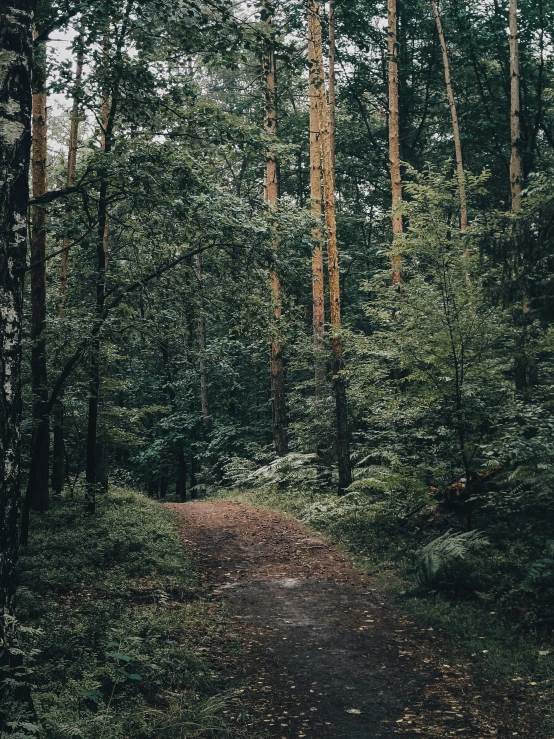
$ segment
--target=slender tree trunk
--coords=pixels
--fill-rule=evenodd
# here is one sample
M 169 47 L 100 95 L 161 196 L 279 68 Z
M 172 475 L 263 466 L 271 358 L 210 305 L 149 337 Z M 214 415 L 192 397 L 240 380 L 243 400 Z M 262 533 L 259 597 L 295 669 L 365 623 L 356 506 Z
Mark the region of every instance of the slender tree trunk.
M 330 0 L 328 13 L 329 31 L 329 48 L 328 71 L 329 78 L 328 83 L 329 119 L 329 131 L 332 156 L 333 170 L 333 177 L 335 174 L 336 131 L 336 104 L 335 81 L 335 59 L 336 53 L 335 30 L 336 26 L 335 15 L 335 0 Z
M 456 165 L 459 183 L 460 209 L 460 220 L 461 230 L 465 231 L 468 225 L 466 192 L 462 151 L 457 110 L 451 79 L 448 53 L 441 20 L 438 7 L 436 0 L 431 0 L 431 2 L 442 52 L 446 88 L 451 115 L 455 150 Z
M 403 233 L 403 221 L 400 209 L 402 201 L 402 185 L 400 165 L 399 85 L 398 64 L 397 19 L 397 7 L 396 0 L 388 0 L 388 72 L 389 94 L 389 162 L 392 196 L 393 257 L 392 255 L 392 263 L 393 284 L 399 286 L 402 279 L 402 259 L 400 249 L 399 235 Z
M 271 369 L 274 443 L 277 456 L 283 456 L 288 453 L 288 441 L 285 386 L 280 325 L 282 314 L 280 280 L 274 265 L 270 272 L 270 278 L 275 319 L 274 336 L 271 345 Z M 270 0 L 263 0 L 261 18 L 266 25 L 268 34 L 265 44 L 263 59 L 263 67 L 265 83 L 265 114 L 264 127 L 267 135 L 275 138 L 277 129 L 276 90 L 276 72 L 272 33 L 273 7 Z M 275 152 L 271 147 L 266 155 L 264 195 L 270 209 L 276 209 L 278 201 L 278 168 Z M 277 237 L 274 235 L 274 249 L 277 249 Z
M 100 393 L 100 337 L 98 331 L 94 333 L 90 351 L 88 417 L 86 451 L 86 477 L 85 510 L 89 513 L 95 513 L 97 488 L 100 482 L 98 475 L 97 462 L 97 449 L 98 441 L 97 437 Z M 107 207 L 108 195 L 108 184 L 105 178 L 100 181 L 98 203 L 97 258 L 95 323 L 102 321 L 105 301 L 105 286 L 107 259 L 107 240 L 108 217 Z M 103 123 L 102 147 L 105 154 L 109 154 L 111 147 L 111 133 L 116 106 L 112 103 L 106 119 Z
M 199 361 L 200 387 L 201 413 L 202 417 L 203 439 L 206 442 L 209 432 L 209 419 L 208 382 L 205 352 L 206 354 L 206 321 L 204 307 L 201 300 L 198 323 Z M 200 291 L 202 288 L 202 259 L 201 255 L 197 255 L 196 260 L 196 274 Z
M 0 5 L 0 646 L 0 667 L 14 666 L 21 659 L 14 652 L 13 620 L 15 608 L 16 572 L 18 557 L 18 528 L 20 505 L 21 400 L 21 334 L 23 303 L 23 278 L 26 260 L 28 185 L 31 139 L 32 91 L 31 87 L 33 46 L 32 33 L 34 3 L 23 0 L 5 0 Z M 7 681 L 0 686 L 0 706 L 10 686 Z
M 68 188 L 73 186 L 75 181 L 77 158 L 79 124 L 80 110 L 78 89 L 82 78 L 83 60 L 83 53 L 82 38 L 79 37 L 74 83 L 75 83 L 75 89 L 71 113 L 69 142 L 68 147 L 66 184 Z M 69 237 L 64 237 L 63 244 L 64 251 L 61 256 L 60 281 L 59 302 L 59 317 L 62 318 L 65 313 L 65 306 L 67 294 L 67 282 L 68 276 L 69 254 L 68 248 L 70 241 Z
M 518 38 L 517 7 L 517 0 L 510 0 L 509 11 L 510 55 L 510 95 L 511 101 L 510 120 L 511 142 L 510 177 L 512 208 L 513 212 L 521 209 L 522 172 L 521 161 L 521 133 L 520 110 L 520 80 Z
M 163 473 L 160 477 L 159 486 L 159 490 L 160 498 L 165 499 L 167 495 L 168 487 L 168 479 L 167 474 Z
M 49 423 L 45 328 L 46 324 L 46 217 L 45 206 L 33 206 L 31 244 L 31 291 L 31 367 L 33 398 L 33 418 L 34 426 L 29 476 L 26 494 L 25 511 L 26 516 L 29 508 L 40 511 L 48 510 L 49 503 Z M 46 63 L 46 43 L 40 43 L 34 61 L 32 117 L 32 187 L 33 197 L 41 196 L 46 192 L 47 128 Z
M 522 194 L 521 120 L 520 115 L 520 78 L 518 36 L 517 0 L 510 0 L 509 6 L 510 64 L 510 122 L 511 144 L 510 172 L 511 206 L 512 211 L 516 213 L 521 210 Z M 526 346 L 528 341 L 527 333 L 528 329 L 530 305 L 526 287 L 522 286 L 520 295 L 521 301 L 520 307 L 515 309 L 515 320 L 521 329 L 517 342 L 514 370 L 515 385 L 517 390 L 524 390 L 528 384 L 529 359 Z M 513 223 L 512 235 L 514 254 L 514 272 L 517 278 L 521 259 L 517 223 Z
M 317 396 L 321 395 L 325 380 L 324 334 L 325 316 L 323 247 L 323 238 L 321 226 L 322 206 L 321 179 L 321 169 L 320 116 L 319 108 L 320 98 L 318 86 L 322 81 L 317 78 L 318 62 L 313 36 L 313 29 L 310 25 L 308 36 L 309 86 L 310 154 L 310 182 L 311 212 L 316 222 L 312 230 L 312 277 L 314 356 L 315 374 L 315 390 Z M 313 20 L 311 12 L 308 18 L 309 24 L 313 25 Z
M 324 205 L 327 241 L 330 311 L 330 320 L 333 331 L 332 342 L 332 367 L 335 396 L 337 429 L 336 444 L 339 478 L 339 495 L 351 484 L 351 472 L 346 390 L 342 369 L 341 311 L 340 300 L 340 280 L 338 256 L 333 167 L 333 160 L 329 127 L 329 116 L 325 89 L 321 24 L 318 0 L 310 0 L 308 11 L 309 33 L 313 44 L 315 61 L 314 70 L 314 84 L 319 94 L 319 125 L 322 162 Z
M 66 186 L 70 187 L 74 185 L 77 160 L 79 121 L 80 112 L 78 88 L 82 77 L 83 59 L 83 53 L 82 36 L 78 40 L 78 47 L 74 83 L 75 81 L 75 89 L 71 114 L 67 162 Z M 53 409 L 54 415 L 53 442 L 52 487 L 55 494 L 61 494 L 64 485 L 65 475 L 65 449 L 63 392 L 60 392 Z M 60 319 L 64 318 L 66 305 L 70 239 L 66 236 L 63 241 L 61 259 L 58 315 Z
M 182 446 L 179 444 L 177 453 L 178 468 L 176 486 L 176 495 L 181 502 L 186 502 L 187 496 L 186 478 L 187 472 L 185 454 Z

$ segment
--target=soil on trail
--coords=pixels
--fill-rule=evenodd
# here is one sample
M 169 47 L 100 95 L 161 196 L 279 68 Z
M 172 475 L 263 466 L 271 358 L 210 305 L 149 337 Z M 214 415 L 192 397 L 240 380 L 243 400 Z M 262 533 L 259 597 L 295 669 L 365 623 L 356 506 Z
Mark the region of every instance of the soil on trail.
M 523 704 L 524 696 L 517 686 L 501 694 L 473 675 L 470 665 L 447 661 L 432 630 L 423 630 L 402 616 L 375 590 L 370 578 L 357 571 L 337 548 L 312 533 L 293 518 L 266 510 L 223 501 L 168 505 L 181 517 L 183 542 L 195 558 L 196 566 L 212 597 L 223 601 L 236 622 L 242 643 L 239 678 L 246 687 L 248 700 L 259 712 L 260 726 L 268 735 L 289 739 L 385 739 L 389 737 L 465 737 L 473 739 L 493 737 L 539 737 Z

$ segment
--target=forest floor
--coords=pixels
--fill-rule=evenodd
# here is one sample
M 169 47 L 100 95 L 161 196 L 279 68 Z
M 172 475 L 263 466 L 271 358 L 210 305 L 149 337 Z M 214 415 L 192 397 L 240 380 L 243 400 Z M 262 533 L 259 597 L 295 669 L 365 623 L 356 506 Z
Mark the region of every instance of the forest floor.
M 420 627 L 399 612 L 394 603 L 380 592 L 374 580 L 355 567 L 338 547 L 309 530 L 289 515 L 228 501 L 167 504 L 181 519 L 183 544 L 193 557 L 208 598 L 225 606 L 241 639 L 241 653 L 237 665 L 245 703 L 251 707 L 269 735 L 289 739 L 307 737 L 318 739 L 385 739 L 389 737 L 467 737 L 473 739 L 492 737 L 543 737 L 526 691 L 518 681 L 500 687 L 477 673 L 471 664 L 452 657 L 447 645 L 430 629 Z

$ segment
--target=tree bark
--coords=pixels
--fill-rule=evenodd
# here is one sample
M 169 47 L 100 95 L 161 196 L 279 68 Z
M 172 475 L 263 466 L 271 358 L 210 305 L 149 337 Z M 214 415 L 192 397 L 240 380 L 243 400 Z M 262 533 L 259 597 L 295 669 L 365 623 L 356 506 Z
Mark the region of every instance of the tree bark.
M 388 49 L 389 119 L 389 162 L 392 196 L 392 222 L 393 238 L 392 277 L 393 285 L 399 286 L 402 280 L 402 259 L 400 249 L 399 235 L 403 233 L 403 219 L 400 211 L 402 200 L 402 185 L 400 165 L 400 136 L 399 103 L 398 47 L 397 38 L 397 9 L 396 0 L 388 0 Z
M 271 345 L 271 372 L 273 423 L 273 434 L 275 450 L 279 457 L 288 454 L 288 440 L 285 385 L 280 324 L 282 315 L 280 281 L 275 265 L 270 269 L 270 279 L 275 320 L 274 336 Z M 276 90 L 276 72 L 272 33 L 273 7 L 270 0 L 263 0 L 261 18 L 267 26 L 267 36 L 264 42 L 263 68 L 265 87 L 265 105 L 264 128 L 269 137 L 275 137 L 277 129 Z M 270 146 L 266 155 L 264 195 L 270 209 L 276 209 L 278 201 L 278 170 L 275 152 Z M 277 251 L 277 238 L 274 234 L 273 242 L 274 250 Z
M 309 28 L 308 37 L 309 85 L 310 154 L 310 181 L 311 213 L 316 222 L 312 230 L 312 277 L 315 386 L 316 397 L 321 395 L 325 380 L 324 334 L 325 316 L 324 287 L 323 243 L 321 224 L 322 208 L 321 177 L 321 149 L 319 124 L 320 116 L 319 110 L 320 100 L 318 86 L 322 82 L 317 77 L 318 62 L 313 37 L 313 29 Z M 314 23 L 310 12 L 308 19 L 309 24 Z
M 314 84 L 318 92 L 319 124 L 322 164 L 325 220 L 326 227 L 329 283 L 330 320 L 333 331 L 332 342 L 332 367 L 336 409 L 336 447 L 339 477 L 339 494 L 342 494 L 352 481 L 349 445 L 346 388 L 342 370 L 341 310 L 340 299 L 340 279 L 338 255 L 333 166 L 328 108 L 325 89 L 321 24 L 318 0 L 310 0 L 308 11 L 308 26 L 314 50 Z
M 468 225 L 466 192 L 462 151 L 457 109 L 452 86 L 448 53 L 441 20 L 438 7 L 436 0 L 431 0 L 432 9 L 435 17 L 436 25 L 442 52 L 446 88 L 449 106 L 451 114 L 453 133 L 455 152 L 456 166 L 459 184 L 460 210 L 460 224 L 462 232 L 466 230 Z
M 77 42 L 77 56 L 74 81 L 75 86 L 70 123 L 70 131 L 68 148 L 66 186 L 69 188 L 74 186 L 77 160 L 77 154 L 80 110 L 78 89 L 82 78 L 83 60 L 84 52 L 82 42 L 82 37 L 80 36 Z M 65 306 L 67 294 L 67 287 L 70 238 L 64 237 L 62 248 L 60 275 L 59 302 L 59 317 L 63 318 L 65 311 Z
M 520 110 L 520 80 L 518 38 L 517 7 L 517 0 L 510 0 L 509 11 L 510 55 L 510 98 L 511 102 L 510 117 L 511 143 L 510 175 L 511 197 L 512 211 L 518 211 L 521 207 L 522 176 L 521 171 L 521 133 Z
M 0 4 L 0 666 L 5 667 L 15 664 L 19 658 L 11 649 L 14 645 L 13 630 L 18 552 L 18 528 L 20 505 L 21 400 L 21 335 L 23 304 L 23 278 L 26 262 L 27 206 L 29 197 L 28 184 L 31 145 L 32 77 L 32 31 L 34 3 L 26 0 L 8 0 Z M 10 688 L 7 683 L 0 688 L 0 704 L 4 691 Z
M 332 156 L 333 170 L 333 177 L 335 174 L 336 130 L 336 107 L 335 78 L 335 61 L 336 53 L 335 30 L 336 26 L 335 15 L 335 0 L 330 0 L 328 13 L 329 31 L 329 48 L 328 71 L 328 90 L 329 112 L 329 131 Z
M 186 502 L 187 496 L 186 478 L 187 472 L 185 454 L 182 446 L 179 443 L 177 454 L 178 467 L 176 485 L 176 495 L 180 502 Z
M 33 435 L 29 475 L 24 510 L 27 517 L 30 508 L 39 511 L 46 511 L 49 506 L 49 420 L 45 329 L 46 325 L 46 213 L 44 205 L 34 205 L 32 216 L 31 249 L 31 262 L 33 266 L 30 271 L 31 289 L 31 366 L 33 401 Z M 32 116 L 32 197 L 39 197 L 47 191 L 47 96 L 45 88 L 46 80 L 46 42 L 39 45 L 34 58 Z
M 201 299 L 198 323 L 199 361 L 200 387 L 201 413 L 202 417 L 203 439 L 206 442 L 209 432 L 209 423 L 208 380 L 206 364 L 206 320 L 204 311 L 204 307 Z M 196 275 L 200 290 L 202 290 L 202 259 L 201 255 L 197 255 L 196 260 Z
M 94 513 L 96 506 L 96 494 L 101 482 L 99 478 L 97 462 L 97 454 L 98 442 L 97 436 L 100 394 L 100 330 L 94 332 L 90 350 L 88 416 L 86 450 L 86 473 L 85 510 L 89 513 Z M 100 181 L 98 203 L 98 223 L 96 245 L 97 258 L 95 320 L 96 325 L 103 321 L 106 292 L 105 284 L 108 248 L 107 240 L 108 232 L 108 212 L 107 208 L 108 194 L 108 183 L 104 177 Z M 101 138 L 102 150 L 106 156 L 111 150 L 111 136 L 115 111 L 115 96 L 108 110 L 102 106 L 102 129 Z

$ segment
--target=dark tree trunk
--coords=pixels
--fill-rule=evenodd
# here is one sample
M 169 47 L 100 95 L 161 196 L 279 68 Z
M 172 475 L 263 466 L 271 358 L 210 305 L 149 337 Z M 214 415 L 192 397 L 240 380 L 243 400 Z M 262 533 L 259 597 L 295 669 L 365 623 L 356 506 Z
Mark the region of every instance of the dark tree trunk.
M 176 495 L 181 502 L 186 502 L 187 496 L 186 478 L 187 472 L 186 461 L 183 448 L 180 445 L 177 452 L 178 469 L 176 485 Z
M 109 450 L 106 438 L 103 434 L 100 434 L 97 439 L 96 450 L 96 464 L 97 492 L 107 494 L 109 487 Z
M 198 482 L 199 462 L 197 452 L 197 446 L 195 443 L 193 447 L 191 459 L 191 475 L 190 496 L 191 500 L 198 498 L 198 492 L 196 488 Z
M 67 171 L 66 184 L 68 188 L 74 186 L 77 160 L 78 134 L 79 128 L 79 98 L 78 91 L 82 75 L 83 59 L 84 52 L 82 42 L 82 36 L 79 36 L 77 58 L 75 74 L 75 91 L 71 115 L 67 162 Z M 53 453 L 51 485 L 55 494 L 60 495 L 63 489 L 65 476 L 64 461 L 65 456 L 64 423 L 63 392 L 61 391 L 53 410 L 54 416 Z M 70 237 L 65 237 L 63 241 L 63 251 L 61 257 L 59 297 L 58 315 L 61 320 L 64 316 L 67 293 Z
M 166 499 L 168 488 L 168 478 L 166 474 L 162 474 L 160 478 L 159 484 L 160 498 Z
M 32 28 L 34 3 L 22 0 L 4 0 L 0 5 L 0 52 L 2 61 L 0 65 L 0 646 L 0 667 L 13 664 L 20 658 L 12 652 L 13 639 L 11 621 L 15 609 L 16 569 L 18 557 L 18 526 L 20 506 L 21 396 L 21 330 L 23 299 L 23 279 L 26 257 L 26 223 L 28 196 L 28 179 L 31 144 L 32 72 Z M 8 683 L 0 685 L 0 705 L 4 699 Z
M 32 211 L 31 261 L 32 267 L 30 272 L 31 284 L 31 365 L 33 400 L 33 420 L 34 426 L 30 469 L 26 494 L 30 503 L 24 507 L 39 511 L 47 511 L 49 504 L 49 420 L 45 330 L 46 324 L 46 215 L 45 205 L 36 205 Z M 33 198 L 43 195 L 47 191 L 46 174 L 47 144 L 47 98 L 45 89 L 46 75 L 46 43 L 41 43 L 38 48 L 35 59 L 33 75 L 32 130 L 32 184 Z
M 102 323 L 105 303 L 105 288 L 107 257 L 108 201 L 108 182 L 103 178 L 99 187 L 98 210 L 98 221 L 96 243 L 97 256 L 95 320 L 96 328 L 90 351 L 89 388 L 87 439 L 85 510 L 90 513 L 95 513 L 95 497 L 100 481 L 98 475 L 96 454 L 100 385 L 100 348 L 99 327 Z M 115 102 L 116 98 L 115 94 L 106 120 L 102 129 L 102 145 L 105 155 L 111 151 L 111 134 L 115 112 Z
M 53 441 L 53 455 L 51 484 L 54 494 L 60 495 L 63 489 L 65 477 L 65 452 L 64 429 L 64 407 L 60 397 L 54 406 Z

